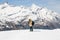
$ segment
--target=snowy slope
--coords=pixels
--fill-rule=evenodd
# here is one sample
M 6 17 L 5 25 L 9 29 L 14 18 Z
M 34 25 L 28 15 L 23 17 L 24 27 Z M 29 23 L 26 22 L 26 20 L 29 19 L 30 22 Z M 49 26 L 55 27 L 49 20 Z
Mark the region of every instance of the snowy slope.
M 13 25 L 21 24 L 25 26 L 28 24 L 28 22 L 27 24 L 28 19 L 32 19 L 35 23 L 36 29 L 38 25 L 38 27 L 41 26 L 43 27 L 41 28 L 45 28 L 42 26 L 46 26 L 50 28 L 60 28 L 60 14 L 57 13 L 53 11 L 49 10 L 48 9 L 44 7 L 40 7 L 34 4 L 31 5 L 33 6 L 28 7 L 20 6 L 16 6 L 10 5 L 6 3 L 2 4 L 0 4 L 0 25 L 6 25 L 4 26 L 10 25 L 11 28 L 11 25 L 9 24 L 15 24 Z
M 10 31 L 6 31 L 0 32 L 0 40 L 60 40 L 60 29 L 52 30 L 39 30 L 39 28 L 37 32 L 37 30 L 32 31 L 34 32 L 29 32 L 29 30 L 18 30 Z M 39 33 L 39 31 L 40 31 L 40 32 Z

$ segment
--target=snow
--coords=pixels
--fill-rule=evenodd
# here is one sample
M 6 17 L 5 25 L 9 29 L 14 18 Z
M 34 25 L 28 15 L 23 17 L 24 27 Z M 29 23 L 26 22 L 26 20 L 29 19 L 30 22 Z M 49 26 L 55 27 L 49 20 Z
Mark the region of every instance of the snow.
M 12 21 L 13 20 L 14 21 L 15 20 L 15 21 L 18 21 L 19 18 L 21 18 L 22 16 L 26 16 L 29 15 L 29 18 L 31 18 L 32 20 L 37 20 L 37 18 L 41 17 L 40 18 L 46 19 L 50 21 L 53 20 L 53 18 L 55 18 L 55 16 L 54 15 L 56 15 L 57 13 L 56 14 L 55 13 L 51 13 L 52 11 L 49 11 L 47 8 L 44 7 L 43 9 L 42 7 L 36 5 L 38 5 L 32 4 L 31 7 L 25 7 L 23 6 L 21 7 L 21 6 L 12 6 L 8 4 L 8 3 L 0 4 L 0 15 L 2 18 L 0 18 L 0 20 L 6 20 L 6 21 L 10 21 L 10 20 Z M 36 13 L 36 14 L 34 14 L 32 12 Z M 50 15 L 50 14 L 54 14 L 54 15 Z M 7 19 L 9 19 L 7 20 Z M 11 20 L 11 19 L 13 19 Z M 59 16 L 59 15 L 58 15 Z M 18 17 L 19 16 L 19 17 Z M 17 18 L 17 19 L 16 19 Z M 41 20 L 41 19 L 40 19 Z
M 26 24 L 27 25 L 29 19 L 32 19 L 30 20 L 34 21 L 35 25 L 37 25 L 38 27 L 38 24 L 40 28 L 40 24 L 42 26 L 49 26 L 49 28 L 60 28 L 60 14 L 57 13 L 44 7 L 41 7 L 37 5 L 33 4 L 29 7 L 24 6 L 20 5 L 22 6 L 14 6 L 7 3 L 3 3 L 5 4 L 0 4 L 0 25 L 6 25 L 4 26 L 8 25 L 11 21 L 12 22 L 16 25 L 22 24 L 22 23 Z M 6 22 L 10 22 L 7 24 L 6 23 Z M 24 23 L 24 22 L 25 22 L 26 23 Z
M 30 7 L 25 7 L 25 6 L 12 6 L 8 4 L 8 3 L 0 4 L 0 19 L 4 23 L 5 21 L 14 21 L 15 23 L 17 23 L 17 21 L 21 21 L 21 20 L 25 19 L 24 21 L 28 21 L 29 19 L 31 19 L 35 21 L 35 20 L 38 20 L 39 17 L 39 20 L 44 20 L 44 21 L 46 20 L 46 21 L 49 21 L 49 22 L 54 21 L 55 22 L 54 20 L 56 20 L 56 23 L 58 20 L 57 21 L 55 17 L 59 18 L 60 19 L 59 17 L 60 17 L 58 13 L 56 13 L 56 12 L 52 11 L 44 7 L 40 7 L 40 6 L 33 4 Z M 40 21 L 37 21 L 40 22 L 39 24 L 41 23 Z M 45 21 L 44 23 L 46 23 Z M 53 19 L 55 19 L 53 20 Z M 26 18 L 26 19 L 25 18 Z M 60 22 L 59 23 L 60 23 Z
M 34 31 L 32 32 L 29 31 L 29 29 L 27 30 L 19 30 L 7 31 L 1 31 L 0 34 L 0 40 L 60 40 L 60 29 L 50 30 L 46 30 L 38 29 L 34 29 Z
M 12 6 L 6 3 L 2 4 L 0 4 L 0 25 L 2 25 L 6 22 L 4 21 L 8 21 L 9 23 L 9 21 L 14 22 L 17 24 L 18 24 L 17 21 L 20 21 L 24 19 L 24 21 L 28 21 L 30 19 L 34 20 L 36 24 L 44 25 L 42 24 L 46 25 L 50 25 L 53 24 L 56 28 L 60 28 L 60 17 L 59 19 L 60 15 L 60 14 L 59 14 L 44 7 L 40 7 L 34 4 L 33 3 L 31 7 L 17 6 Z M 29 29 L 25 30 L 18 30 L 4 31 L 0 31 L 0 40 L 60 40 L 60 29 L 48 30 L 46 30 L 42 29 L 44 30 L 40 29 L 34 29 L 34 31 L 32 32 L 29 31 Z M 7 28 L 10 26 L 6 26 Z M 0 27 L 0 29 L 2 28 L 4 27 Z M 48 23 L 51 22 L 50 24 Z

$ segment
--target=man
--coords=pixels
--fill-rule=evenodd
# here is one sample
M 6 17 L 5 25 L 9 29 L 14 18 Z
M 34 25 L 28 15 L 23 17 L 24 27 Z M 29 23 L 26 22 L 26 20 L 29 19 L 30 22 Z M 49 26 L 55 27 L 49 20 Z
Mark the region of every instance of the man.
M 34 23 L 30 18 L 28 24 L 30 28 L 30 31 L 33 31 L 33 27 Z

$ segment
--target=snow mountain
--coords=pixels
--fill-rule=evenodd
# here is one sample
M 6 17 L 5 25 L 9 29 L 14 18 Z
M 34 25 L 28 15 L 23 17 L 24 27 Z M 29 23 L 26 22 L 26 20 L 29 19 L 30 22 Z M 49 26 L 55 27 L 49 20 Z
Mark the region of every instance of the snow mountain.
M 18 6 L 10 5 L 7 3 L 3 3 L 5 4 L 0 4 L 0 29 L 7 28 L 14 28 L 14 29 L 18 27 L 19 28 L 29 28 L 28 25 L 28 20 L 31 19 L 35 22 L 34 28 L 38 28 L 41 29 L 39 28 L 46 29 L 51 29 L 60 28 L 60 14 L 57 13 L 48 9 L 45 7 L 41 7 L 34 4 L 33 3 L 30 7 L 22 6 Z

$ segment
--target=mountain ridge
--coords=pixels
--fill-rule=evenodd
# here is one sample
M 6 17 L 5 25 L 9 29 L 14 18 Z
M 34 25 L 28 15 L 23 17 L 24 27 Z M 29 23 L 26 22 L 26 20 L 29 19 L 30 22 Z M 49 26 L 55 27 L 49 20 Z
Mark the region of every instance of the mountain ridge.
M 59 27 L 60 26 L 60 18 L 59 17 L 60 17 L 60 14 L 57 13 L 48 9 L 44 7 L 41 7 L 34 4 L 32 4 L 32 6 L 29 7 L 24 7 L 24 6 L 12 6 L 6 3 L 0 5 L 0 25 L 8 25 L 8 24 L 6 24 L 6 22 L 13 22 L 14 24 L 22 24 L 23 23 L 23 24 L 28 21 L 29 19 L 32 19 L 35 22 L 35 25 L 36 27 L 39 25 L 40 26 L 42 25 L 42 26 L 51 26 L 51 27 L 54 26 L 54 27 L 57 27 L 58 26 Z M 37 24 L 39 24 L 37 25 Z M 9 24 L 10 25 L 10 24 Z M 27 24 L 26 24 L 27 25 Z M 24 26 L 25 26 L 25 25 Z M 37 26 L 36 26 L 37 25 Z

